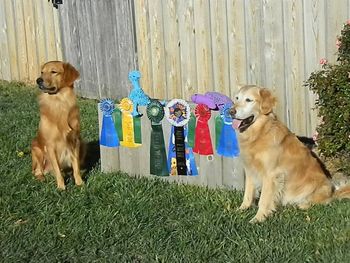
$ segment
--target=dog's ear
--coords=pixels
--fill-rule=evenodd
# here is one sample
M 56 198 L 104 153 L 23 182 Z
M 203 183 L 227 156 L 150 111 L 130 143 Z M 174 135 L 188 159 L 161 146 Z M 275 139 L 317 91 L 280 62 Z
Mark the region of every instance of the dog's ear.
M 261 99 L 260 110 L 262 114 L 268 114 L 272 112 L 276 104 L 276 99 L 268 89 L 264 88 L 263 88 L 259 90 L 260 97 Z
M 63 65 L 64 69 L 64 81 L 67 87 L 68 86 L 72 86 L 74 82 L 78 77 L 79 79 L 80 74 L 79 73 L 72 65 L 68 63 L 64 63 Z

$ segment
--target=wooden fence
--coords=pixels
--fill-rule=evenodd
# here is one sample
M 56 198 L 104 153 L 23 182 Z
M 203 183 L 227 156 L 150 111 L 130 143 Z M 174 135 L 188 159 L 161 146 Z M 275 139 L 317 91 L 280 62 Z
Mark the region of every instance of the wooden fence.
M 192 94 L 210 91 L 218 91 L 230 96 L 234 94 L 238 84 L 256 84 L 273 89 L 279 100 L 277 112 L 281 119 L 297 134 L 312 135 L 316 125 L 316 113 L 313 109 L 315 96 L 302 86 L 312 71 L 320 68 L 319 63 L 320 58 L 326 58 L 331 62 L 335 62 L 336 38 L 349 16 L 350 0 L 189 0 L 136 0 L 135 5 L 136 29 L 139 69 L 143 74 L 141 84 L 147 93 L 155 97 L 168 99 L 177 98 L 189 99 Z
M 39 75 L 40 71 L 40 66 L 45 62 L 52 60 L 61 60 L 62 56 L 61 39 L 59 25 L 58 13 L 47 0 L 24 1 L 20 0 L 0 0 L 0 79 L 9 80 L 16 80 L 30 82 L 34 82 Z
M 185 183 L 211 187 L 222 187 L 236 189 L 243 189 L 244 183 L 244 174 L 242 164 L 239 158 L 229 158 L 220 156 L 215 153 L 212 157 L 195 154 L 196 163 L 199 175 L 195 176 L 160 176 L 158 177 L 170 182 Z M 150 175 L 150 148 L 151 124 L 146 114 L 145 107 L 140 107 L 140 111 L 143 115 L 141 119 L 142 125 L 142 145 L 136 148 L 118 147 L 112 147 L 100 146 L 101 160 L 101 168 L 102 172 L 122 171 L 134 176 L 149 177 L 157 177 L 154 175 Z M 168 150 L 171 126 L 169 122 L 164 118 L 162 122 L 165 143 L 167 153 Z M 215 141 L 215 125 L 214 120 L 219 112 L 212 112 L 212 116 L 208 122 L 214 149 Z M 102 114 L 98 106 L 99 118 L 99 126 L 101 131 Z
M 133 0 L 71 0 L 67 1 L 63 1 L 63 5 L 59 7 L 60 22 L 62 34 L 62 44 L 64 52 L 64 58 L 77 66 L 81 74 L 80 81 L 76 87 L 79 94 L 85 97 L 92 98 L 104 98 L 108 97 L 119 98 L 127 96 L 131 86 L 128 79 L 128 72 L 136 69 L 136 57 L 134 36 L 133 15 L 132 11 L 133 5 Z

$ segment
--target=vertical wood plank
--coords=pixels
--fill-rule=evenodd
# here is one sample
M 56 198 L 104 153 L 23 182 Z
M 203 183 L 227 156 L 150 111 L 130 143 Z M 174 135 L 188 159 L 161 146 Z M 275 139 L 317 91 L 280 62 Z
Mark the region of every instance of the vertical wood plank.
M 265 77 L 264 85 L 268 88 L 272 89 L 279 100 L 276 107 L 276 112 L 282 122 L 287 122 L 286 107 L 286 99 L 285 78 L 283 69 L 285 65 L 284 56 L 284 43 L 285 41 L 283 37 L 283 15 L 282 1 L 263 0 L 262 17 L 262 23 L 261 25 L 264 29 L 264 57 L 260 62 L 265 65 L 265 72 L 261 72 Z
M 206 91 L 214 90 L 222 93 L 230 97 L 229 62 L 229 55 L 228 34 L 227 36 L 228 28 L 228 23 L 226 13 L 227 8 L 226 1 L 219 0 L 209 1 L 210 5 L 210 13 L 211 29 L 212 53 L 213 61 L 212 59 L 213 67 L 213 86 Z
M 53 17 L 54 31 L 55 39 L 56 55 L 56 59 L 59 60 L 63 60 L 62 47 L 61 35 L 59 23 L 59 10 L 55 10 L 57 11 L 53 12 Z
M 0 29 L 1 27 L 0 36 L 0 79 L 9 80 L 11 80 L 10 59 L 9 52 L 9 45 L 11 45 L 7 36 L 8 29 L 6 20 L 5 7 L 5 2 L 1 1 L 3 2 L 0 2 Z
M 34 17 L 34 9 L 33 5 L 35 5 L 36 4 L 30 1 L 23 1 L 23 11 L 24 21 L 25 35 L 26 43 L 25 43 L 27 51 L 27 62 L 26 64 L 28 68 L 28 78 L 29 80 L 33 80 L 37 78 L 40 72 L 40 67 L 39 63 L 37 59 L 38 58 L 36 46 L 36 38 Z
M 46 40 L 45 29 L 45 23 L 44 16 L 43 11 L 44 13 L 43 5 L 46 5 L 47 3 L 43 1 L 36 1 L 36 3 L 34 6 L 34 18 L 36 31 L 35 38 L 37 54 L 37 59 L 39 67 L 38 69 L 40 72 L 40 66 L 44 64 L 44 63 L 48 61 L 47 56 Z
M 17 48 L 18 59 L 17 62 L 17 66 L 19 70 L 19 79 L 24 81 L 28 81 L 29 79 L 28 69 L 27 64 L 27 53 L 26 46 L 25 33 L 25 29 L 23 11 L 23 1 L 14 1 L 13 4 L 14 15 L 15 25 L 16 39 L 16 43 L 14 43 Z
M 166 81 L 166 96 L 164 99 L 170 100 L 174 98 L 182 98 L 181 89 L 181 74 L 180 47 L 179 28 L 178 5 L 178 1 L 174 0 L 170 0 L 168 1 L 162 1 L 163 9 L 164 36 L 165 52 L 165 57 L 166 63 L 165 67 Z
M 244 13 L 245 17 L 245 32 L 247 40 L 246 45 L 246 58 L 248 63 L 247 66 L 247 78 L 248 84 L 257 84 L 263 86 L 265 86 L 266 81 L 265 80 L 266 76 L 262 73 L 265 72 L 264 43 L 263 45 L 264 37 L 264 31 L 261 27 L 262 23 L 262 15 L 263 9 L 261 0 L 248 0 L 244 1 L 245 7 Z
M 154 89 L 153 94 L 157 93 L 157 99 L 164 99 L 167 97 L 166 90 L 165 61 L 165 57 L 163 28 L 162 5 L 162 0 L 153 0 L 149 2 L 149 9 L 150 29 L 151 40 L 150 38 L 151 47 L 152 69 L 153 89 Z
M 18 54 L 16 45 L 17 43 L 17 37 L 15 27 L 15 16 L 13 8 L 13 5 L 11 0 L 6 0 L 2 3 L 4 3 L 4 9 L 6 13 L 6 16 L 4 13 L 4 17 L 6 17 L 6 26 L 7 30 L 6 32 L 8 44 L 9 65 L 10 67 L 11 76 L 9 80 L 20 80 L 20 76 L 18 62 Z
M 44 27 L 45 31 L 45 37 L 47 53 L 47 60 L 49 61 L 53 60 L 57 60 L 56 38 L 54 27 L 54 17 L 53 12 L 58 12 L 53 6 L 51 3 L 44 3 L 43 6 Z
M 230 87 L 229 94 L 232 99 L 234 95 L 238 90 L 238 85 L 248 83 L 247 74 L 247 69 L 246 46 L 245 23 L 245 17 L 244 13 L 245 7 L 244 0 L 227 0 L 227 12 L 228 34 L 229 63 L 229 67 Z
M 325 1 L 326 15 L 326 22 L 325 26 L 326 36 L 326 52 L 325 56 L 330 63 L 335 63 L 337 58 L 336 54 L 337 50 L 336 45 L 337 36 L 339 36 L 344 25 L 349 18 L 347 14 L 347 6 L 348 0 L 339 0 L 335 3 L 331 1 Z
M 326 42 L 325 29 L 324 31 L 326 21 L 324 16 L 325 10 L 325 0 L 311 0 L 309 1 L 303 1 L 304 31 L 304 39 L 305 75 L 305 79 L 307 79 L 313 71 L 320 68 L 319 63 L 320 59 L 325 57 L 326 53 Z M 309 110 L 315 105 L 316 95 L 306 90 L 305 91 L 308 98 L 305 106 L 308 114 L 306 116 L 306 131 L 308 136 L 312 136 L 313 133 L 317 124 L 316 111 Z
M 115 15 L 117 27 L 115 31 L 114 29 L 115 43 L 117 44 L 116 55 L 117 70 L 115 70 L 116 75 L 112 76 L 111 95 L 120 99 L 121 98 L 128 96 L 131 86 L 128 77 L 128 73 L 132 70 L 137 69 L 136 60 L 136 51 L 134 30 L 132 8 L 132 0 L 122 1 L 115 0 Z M 140 73 L 142 74 L 141 78 L 147 78 L 143 72 Z M 117 86 L 118 93 L 117 95 L 114 86 Z
M 196 64 L 196 53 L 195 34 L 196 30 L 194 24 L 194 8 L 193 4 L 194 0 L 190 0 L 188 1 L 180 1 L 178 7 L 179 27 L 180 49 L 181 71 L 181 88 L 182 90 L 181 95 L 184 100 L 189 100 L 192 94 L 198 92 Z
M 302 0 L 295 0 L 291 1 L 287 1 L 283 3 L 284 31 L 285 65 L 285 76 L 286 98 L 286 107 L 285 111 L 287 116 L 287 121 L 286 123 L 291 130 L 297 134 L 303 135 L 307 135 L 306 127 L 307 111 L 312 110 L 305 107 L 307 98 L 306 96 L 305 87 L 303 87 L 304 75 L 304 63 L 305 59 L 303 55 L 304 51 L 303 18 L 303 13 Z
M 213 90 L 213 78 L 212 57 L 211 34 L 212 32 L 210 26 L 210 9 L 209 0 L 194 0 L 194 18 L 196 34 L 195 33 L 196 49 L 197 77 L 198 87 L 198 93 L 204 93 Z
M 135 7 L 135 16 L 137 23 L 135 23 L 136 29 L 137 49 L 138 63 L 139 71 L 141 72 L 142 78 L 140 79 L 140 83 L 146 93 L 151 97 L 155 97 L 153 88 L 152 71 L 152 63 L 150 42 L 149 21 L 149 13 L 148 0 L 141 0 L 137 1 L 134 1 Z

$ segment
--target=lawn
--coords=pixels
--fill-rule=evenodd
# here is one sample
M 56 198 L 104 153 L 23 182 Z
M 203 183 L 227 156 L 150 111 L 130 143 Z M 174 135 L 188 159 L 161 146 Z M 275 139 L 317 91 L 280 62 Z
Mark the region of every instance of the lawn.
M 180 186 L 156 180 L 136 179 L 121 173 L 101 174 L 96 147 L 98 136 L 96 101 L 80 99 L 79 103 L 81 110 L 83 138 L 90 143 L 91 164 L 85 175 L 87 179 L 85 186 L 78 188 L 70 180 L 66 191 L 57 191 L 53 176 L 48 176 L 45 182 L 36 181 L 31 174 L 30 143 L 36 132 L 38 121 L 38 107 L 36 101 L 37 90 L 33 87 L 18 83 L 0 82 L 0 262 L 350 262 L 350 200 L 336 201 L 326 206 L 316 206 L 304 212 L 292 207 L 282 209 L 263 224 L 251 224 L 247 222 L 254 216 L 256 209 L 243 213 L 235 212 L 242 198 L 242 192 L 230 190 L 213 190 L 191 186 Z

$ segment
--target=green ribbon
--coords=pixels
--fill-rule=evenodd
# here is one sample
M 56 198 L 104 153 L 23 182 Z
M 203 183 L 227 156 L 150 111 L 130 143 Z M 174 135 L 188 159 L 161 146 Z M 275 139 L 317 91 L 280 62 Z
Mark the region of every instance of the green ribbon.
M 162 104 L 157 100 L 151 100 L 147 107 L 147 115 L 151 122 L 152 131 L 151 132 L 150 155 L 150 173 L 155 175 L 162 176 L 168 176 L 169 172 L 167 164 L 167 159 L 164 139 L 162 126 L 161 122 L 164 117 L 164 109 Z
M 217 149 L 219 145 L 220 137 L 222 129 L 224 122 L 223 124 L 223 120 L 220 115 L 219 115 L 215 117 L 215 145 L 216 149 Z
M 142 140 L 141 127 L 141 117 L 139 116 L 135 116 L 137 117 L 133 117 L 134 135 L 134 142 L 138 144 L 142 144 Z
M 195 136 L 196 118 L 195 116 L 192 112 L 190 118 L 188 125 L 188 136 L 187 134 L 188 145 L 189 147 L 194 148 L 195 140 Z
M 114 113 L 113 111 L 114 124 L 118 135 L 119 141 L 123 141 L 123 137 L 122 124 L 122 113 L 120 109 L 119 108 L 115 108 Z

